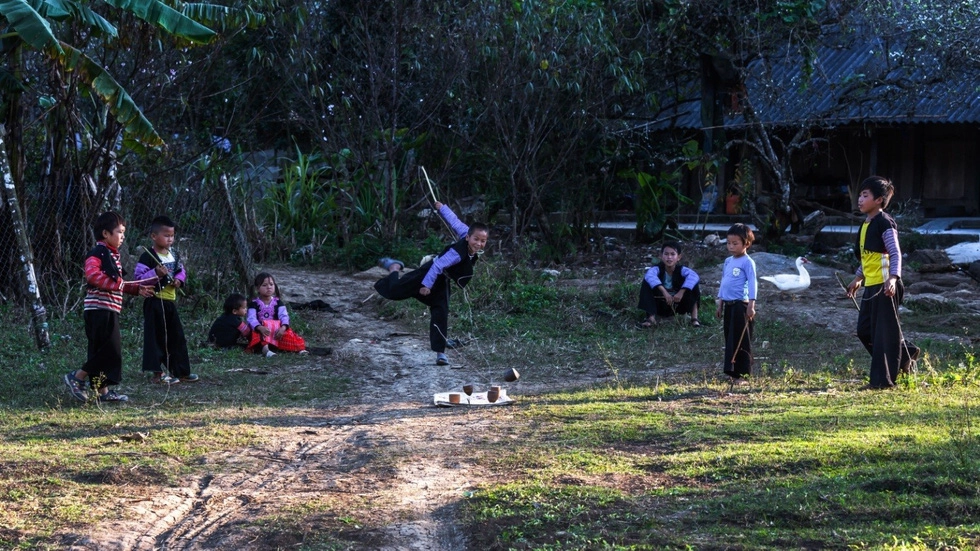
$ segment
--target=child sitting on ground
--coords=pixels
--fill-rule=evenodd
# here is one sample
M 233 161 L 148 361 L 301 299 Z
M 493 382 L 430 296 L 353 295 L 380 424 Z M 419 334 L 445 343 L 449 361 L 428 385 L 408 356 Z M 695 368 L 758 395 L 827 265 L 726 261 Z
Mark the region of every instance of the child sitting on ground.
M 208 341 L 219 348 L 246 347 L 251 337 L 251 330 L 244 318 L 247 313 L 247 298 L 239 293 L 232 293 L 226 299 L 223 306 L 224 313 L 215 320 L 209 332 Z
M 290 319 L 286 307 L 281 301 L 281 295 L 272 275 L 263 271 L 257 275 L 254 281 L 254 288 L 256 295 L 249 303 L 247 313 L 247 322 L 252 331 L 251 338 L 245 351 L 260 352 L 267 357 L 275 356 L 277 351 L 288 352 L 307 353 L 304 339 L 289 327 Z
M 638 308 L 647 312 L 647 318 L 640 326 L 645 327 L 655 326 L 660 319 L 671 318 L 678 314 L 690 314 L 692 326 L 700 327 L 698 312 L 700 297 L 699 275 L 693 270 L 679 263 L 681 259 L 681 246 L 678 242 L 668 241 L 662 245 L 660 257 L 661 262 L 647 271 L 641 284 Z

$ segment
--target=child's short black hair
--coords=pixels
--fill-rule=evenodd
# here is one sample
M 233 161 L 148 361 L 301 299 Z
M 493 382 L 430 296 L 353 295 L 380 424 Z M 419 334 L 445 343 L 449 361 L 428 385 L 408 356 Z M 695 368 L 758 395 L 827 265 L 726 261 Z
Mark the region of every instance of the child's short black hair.
M 679 256 L 682 252 L 682 248 L 681 244 L 677 241 L 671 240 L 663 242 L 660 250 L 662 254 L 666 248 L 670 248 L 674 249 Z
M 894 193 L 894 186 L 892 182 L 886 178 L 879 176 L 870 176 L 861 182 L 858 193 L 862 191 L 867 190 L 872 194 L 875 199 L 883 198 L 882 209 L 887 207 Z
M 118 213 L 112 211 L 108 211 L 99 215 L 93 225 L 93 229 L 97 240 L 102 240 L 104 237 L 104 232 L 112 233 L 117 227 L 126 224 L 125 219 Z
M 469 230 L 468 231 L 467 236 L 470 236 L 479 231 L 483 231 L 489 235 L 489 228 L 485 223 L 476 222 L 469 226 Z
M 238 293 L 231 293 L 226 299 L 224 303 L 223 308 L 225 314 L 232 314 L 234 310 L 238 309 L 247 303 L 247 300 L 245 296 Z
M 169 217 L 161 215 L 156 217 L 151 221 L 150 228 L 150 233 L 153 234 L 158 232 L 164 228 L 172 228 L 177 229 L 174 223 Z
M 259 272 L 256 276 L 253 282 L 253 289 L 256 290 L 263 284 L 266 279 L 272 279 L 275 284 L 275 278 L 271 273 L 265 272 Z M 275 286 L 275 296 L 280 298 L 280 289 L 277 283 Z
M 746 225 L 742 223 L 736 223 L 731 226 L 727 232 L 727 236 L 735 236 L 740 237 L 746 246 L 750 245 L 755 241 L 754 232 Z

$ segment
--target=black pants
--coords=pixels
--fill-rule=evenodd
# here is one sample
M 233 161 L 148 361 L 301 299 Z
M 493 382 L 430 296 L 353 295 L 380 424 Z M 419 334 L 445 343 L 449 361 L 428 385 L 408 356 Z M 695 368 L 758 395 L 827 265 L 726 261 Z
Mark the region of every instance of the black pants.
M 431 261 L 418 268 L 404 275 L 397 271 L 376 282 L 374 288 L 383 297 L 390 300 L 404 300 L 410 298 L 415 298 L 429 307 L 431 320 L 430 325 L 430 348 L 437 353 L 443 353 L 446 349 L 450 292 L 450 287 L 445 277 L 440 276 L 432 288 L 429 295 L 423 296 L 419 294 L 424 279 L 431 265 Z
M 672 305 L 667 303 L 662 294 L 654 289 L 644 280 L 641 284 L 639 299 L 638 308 L 646 312 L 648 317 L 655 314 L 659 317 L 672 317 L 676 314 L 689 314 L 693 312 L 693 308 L 700 303 L 701 292 L 699 283 L 692 289 L 686 289 L 680 303 Z M 670 294 L 676 294 L 676 290 Z
M 85 330 L 88 342 L 87 359 L 82 368 L 89 376 L 93 388 L 101 389 L 107 386 L 117 385 L 121 383 L 122 375 L 122 361 L 120 327 L 118 313 L 110 310 L 96 309 L 83 311 Z
M 723 323 L 725 340 L 724 373 L 736 379 L 750 374 L 753 359 L 751 348 L 751 344 L 754 322 L 747 320 L 747 303 L 740 301 L 726 301 L 723 306 Z
M 159 372 L 164 368 L 172 377 L 187 377 L 191 372 L 186 340 L 175 302 L 154 297 L 144 299 L 143 305 L 144 321 L 144 339 L 142 371 Z
M 908 341 L 904 340 L 899 321 L 898 308 L 902 301 L 904 293 L 904 287 L 900 281 L 896 285 L 896 295 L 890 298 L 884 294 L 882 284 L 866 287 L 861 303 L 857 327 L 857 336 L 871 356 L 870 383 L 871 388 L 885 388 L 894 386 L 900 371 L 908 371 L 912 357 L 918 358 L 920 349 Z

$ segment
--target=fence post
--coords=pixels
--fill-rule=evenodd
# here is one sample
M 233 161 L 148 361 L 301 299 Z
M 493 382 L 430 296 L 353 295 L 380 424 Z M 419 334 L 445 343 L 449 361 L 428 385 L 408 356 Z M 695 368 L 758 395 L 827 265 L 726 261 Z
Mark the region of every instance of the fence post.
M 31 301 L 32 315 L 32 326 L 36 343 L 39 350 L 43 350 L 50 346 L 50 339 L 45 309 L 41 300 L 40 292 L 34 270 L 32 250 L 20 207 L 15 185 L 11 172 L 6 147 L 6 128 L 4 124 L 0 124 L 0 171 L 2 171 L 3 185 L 0 189 L 0 195 L 6 205 L 9 214 L 18 252 L 18 258 L 21 264 L 18 270 L 22 286 L 20 293 Z
M 237 256 L 237 260 L 236 264 L 238 269 L 240 279 L 245 290 L 250 289 L 252 284 L 252 252 L 247 237 L 239 220 L 238 216 L 228 183 L 228 179 L 226 174 L 222 173 L 219 178 L 220 183 L 224 193 L 225 202 L 230 218 L 233 222 L 234 230 L 235 251 Z

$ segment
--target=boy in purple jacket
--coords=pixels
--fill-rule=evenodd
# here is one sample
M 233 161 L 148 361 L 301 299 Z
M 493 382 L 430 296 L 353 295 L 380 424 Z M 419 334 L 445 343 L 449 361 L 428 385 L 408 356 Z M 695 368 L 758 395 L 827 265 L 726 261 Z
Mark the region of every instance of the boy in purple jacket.
M 488 241 L 489 229 L 485 224 L 478 223 L 468 226 L 457 217 L 448 206 L 436 201 L 435 207 L 457 236 L 458 240 L 433 259 L 402 277 L 403 262 L 389 258 L 382 258 L 378 263 L 389 271 L 389 275 L 375 283 L 374 289 L 383 297 L 392 300 L 415 298 L 429 307 L 431 319 L 430 328 L 430 347 L 436 354 L 436 365 L 450 365 L 445 352 L 447 341 L 449 300 L 452 282 L 464 289 L 473 275 L 473 268 Z
M 195 382 L 200 378 L 191 372 L 186 338 L 176 305 L 177 290 L 182 288 L 186 281 L 186 273 L 179 257 L 172 249 L 175 238 L 175 224 L 168 216 L 158 216 L 151 221 L 150 236 L 153 243 L 152 249 L 144 250 L 135 267 L 135 277 L 139 280 L 146 279 L 155 289 L 154 296 L 146 298 L 143 303 L 144 327 L 143 372 L 151 372 L 151 382 L 155 384 L 173 384 L 181 382 Z

